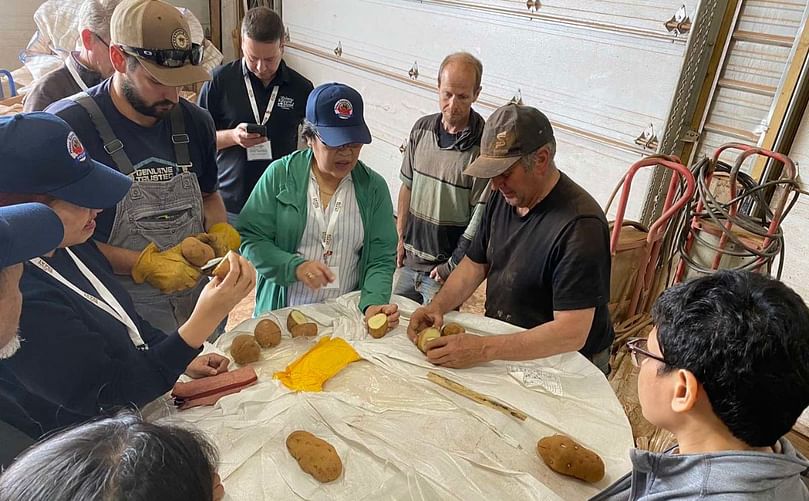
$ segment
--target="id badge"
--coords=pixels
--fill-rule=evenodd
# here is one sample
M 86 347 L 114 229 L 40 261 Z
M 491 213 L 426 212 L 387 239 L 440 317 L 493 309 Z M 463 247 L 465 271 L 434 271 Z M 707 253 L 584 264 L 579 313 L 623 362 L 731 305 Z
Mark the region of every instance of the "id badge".
M 270 139 L 264 142 L 251 147 L 247 149 L 247 161 L 264 160 L 272 160 L 272 152 Z
M 335 277 L 334 281 L 324 286 L 324 289 L 340 289 L 340 282 L 339 267 L 329 267 L 329 268 L 332 273 Z

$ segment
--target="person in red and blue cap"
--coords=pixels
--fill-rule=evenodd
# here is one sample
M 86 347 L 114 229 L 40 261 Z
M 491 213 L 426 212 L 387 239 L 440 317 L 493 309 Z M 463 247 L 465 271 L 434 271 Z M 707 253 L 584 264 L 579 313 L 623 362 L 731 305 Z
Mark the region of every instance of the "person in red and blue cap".
M 11 206 L 0 207 L 0 298 L 0 320 L 0 359 L 10 358 L 20 348 L 20 339 L 18 333 L 22 302 L 19 284 L 23 268 L 23 262 L 51 251 L 61 243 L 64 234 L 61 220 L 50 208 L 40 203 L 25 203 Z M 19 430 L 11 424 L 0 419 L 0 467 L 6 468 L 19 453 L 33 443 L 33 439 Z
M 241 252 L 255 265 L 258 273 L 255 316 L 282 307 L 321 302 L 355 290 L 360 290 L 359 308 L 367 318 L 381 312 L 387 314 L 390 329 L 398 325 L 398 308 L 390 302 L 397 238 L 389 189 L 384 179 L 359 159 L 363 145 L 371 143 L 371 135 L 364 120 L 362 96 L 354 89 L 341 83 L 326 83 L 314 89 L 308 99 L 302 134 L 309 147 L 272 162 L 260 179 L 242 210 L 237 226 L 242 238 Z
M 19 331 L 24 343 L 13 357 L 0 361 L 0 418 L 33 438 L 111 412 L 121 407 L 143 406 L 168 391 L 183 373 L 195 378 L 214 375 L 227 370 L 228 358 L 215 354 L 200 355 L 201 346 L 228 313 L 254 287 L 255 271 L 246 260 L 237 256 L 230 256 L 230 273 L 223 279 L 215 278 L 206 285 L 188 321 L 173 331 L 165 332 L 154 327 L 138 314 L 132 298 L 114 275 L 112 267 L 92 239 L 97 214 L 113 206 L 130 191 L 132 179 L 92 159 L 73 130 L 65 121 L 51 114 L 39 112 L 0 118 L 0 157 L 4 162 L 0 174 L 0 206 L 31 202 L 44 203 L 57 214 L 65 231 L 55 251 L 42 253 L 25 263 L 19 286 L 23 297 Z

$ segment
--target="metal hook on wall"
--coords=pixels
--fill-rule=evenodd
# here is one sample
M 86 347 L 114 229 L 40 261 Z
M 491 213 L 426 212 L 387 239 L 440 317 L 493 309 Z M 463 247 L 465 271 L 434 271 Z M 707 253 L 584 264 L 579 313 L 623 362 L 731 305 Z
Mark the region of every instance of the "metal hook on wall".
M 338 43 L 334 50 L 334 54 L 338 57 L 342 57 L 341 56 L 343 52 L 342 46 L 340 41 L 338 41 Z
M 687 14 L 687 9 L 685 5 L 682 5 L 669 20 L 664 23 L 664 25 L 669 33 L 673 33 L 675 37 L 689 32 L 691 28 L 692 22 Z
M 418 65 L 415 61 L 408 72 L 409 77 L 414 80 L 418 79 L 419 74 Z
M 645 149 L 656 149 L 658 145 L 658 138 L 656 134 L 654 124 L 649 124 L 649 126 L 634 140 L 635 144 L 641 146 Z

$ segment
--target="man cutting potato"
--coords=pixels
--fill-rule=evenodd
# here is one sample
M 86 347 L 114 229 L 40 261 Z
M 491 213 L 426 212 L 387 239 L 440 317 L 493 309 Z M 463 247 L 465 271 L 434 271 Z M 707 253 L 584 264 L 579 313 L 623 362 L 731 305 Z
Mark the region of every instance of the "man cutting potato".
M 211 79 L 209 73 L 202 65 L 202 46 L 191 41 L 189 24 L 173 5 L 157 0 L 125 0 L 116 7 L 111 19 L 109 57 L 114 71 L 111 78 L 88 90 L 52 104 L 46 111 L 57 115 L 70 124 L 78 139 L 70 144 L 77 158 L 85 153 L 79 146 L 83 144 L 91 156 L 131 177 L 134 182 L 130 192 L 115 207 L 107 208 L 99 215 L 93 238 L 134 300 L 138 313 L 152 325 L 165 332 L 174 331 L 188 319 L 207 280 L 201 276 L 200 268 L 187 261 L 179 245 L 184 238 L 206 232 L 205 237 L 220 257 L 229 249 L 237 249 L 240 242 L 239 234 L 227 223 L 224 203 L 218 191 L 214 125 L 211 116 L 204 110 L 180 97 L 181 86 Z
M 483 131 L 481 154 L 464 172 L 471 176 L 490 179 L 494 193 L 486 208 L 481 225 L 466 255 L 438 293 L 428 305 L 416 310 L 410 320 L 408 335 L 414 342 L 421 328 L 443 325 L 443 314 L 461 305 L 487 278 L 486 315 L 527 329 L 511 335 L 481 336 L 466 334 L 440 337 L 426 344 L 428 360 L 437 365 L 456 368 L 468 367 L 494 360 L 531 360 L 571 351 L 579 351 L 607 374 L 609 370 L 609 348 L 614 337 L 608 309 L 610 278 L 609 230 L 605 215 L 597 203 L 586 191 L 557 169 L 554 161 L 556 143 L 550 122 L 538 109 L 510 103 L 498 109 L 489 117 Z

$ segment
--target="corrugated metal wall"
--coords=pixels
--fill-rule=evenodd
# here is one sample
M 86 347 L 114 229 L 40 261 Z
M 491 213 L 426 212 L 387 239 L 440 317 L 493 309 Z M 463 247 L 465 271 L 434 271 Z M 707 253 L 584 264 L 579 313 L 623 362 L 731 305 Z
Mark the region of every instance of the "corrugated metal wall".
M 394 198 L 398 192 L 399 150 L 417 117 L 438 111 L 434 88 L 438 64 L 447 53 L 464 49 L 480 57 L 484 65 L 483 91 L 476 109 L 484 115 L 515 97 L 546 112 L 557 130 L 560 167 L 604 203 L 613 187 L 631 163 L 654 149 L 645 150 L 634 141 L 646 129 L 663 130 L 683 57 L 686 39 L 668 32 L 664 25 L 680 5 L 660 0 L 543 2 L 537 10 L 533 2 L 505 0 L 477 1 L 435 0 L 345 0 L 338 2 L 297 0 L 283 2 L 283 17 L 291 35 L 285 60 L 318 84 L 330 80 L 343 81 L 358 88 L 366 99 L 368 120 L 375 142 L 363 151 L 363 158 L 388 179 Z M 638 214 L 643 198 L 646 178 L 639 178 L 629 215 Z M 685 11 L 693 15 L 697 0 L 689 1 Z M 418 77 L 408 75 L 417 68 Z

